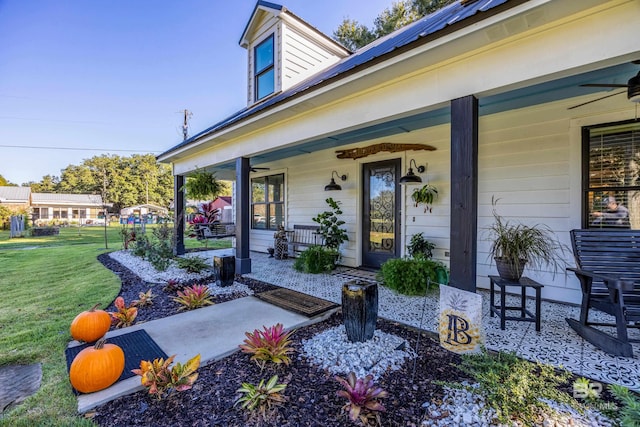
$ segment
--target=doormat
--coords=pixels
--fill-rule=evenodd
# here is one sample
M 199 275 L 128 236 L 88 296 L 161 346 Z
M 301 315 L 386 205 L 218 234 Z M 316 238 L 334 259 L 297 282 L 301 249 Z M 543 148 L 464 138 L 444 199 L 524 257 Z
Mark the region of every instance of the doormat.
M 338 307 L 339 305 L 329 301 L 285 288 L 276 289 L 256 294 L 254 296 L 266 302 L 268 302 L 279 307 L 308 317 L 313 317 L 331 309 Z
M 135 375 L 130 370 L 140 368 L 140 361 L 145 360 L 151 361 L 156 358 L 167 358 L 166 354 L 148 334 L 145 330 L 138 330 L 133 332 L 105 339 L 107 343 L 115 344 L 122 348 L 125 355 L 125 368 L 118 381 L 122 381 Z M 94 344 L 85 344 L 74 347 L 69 347 L 65 351 L 68 372 L 69 371 L 72 361 L 79 352 Z
M 334 272 L 333 275 L 348 280 L 357 280 L 364 281 L 370 283 L 379 283 L 376 277 L 379 270 L 372 269 L 354 268 L 351 268 L 343 270 Z

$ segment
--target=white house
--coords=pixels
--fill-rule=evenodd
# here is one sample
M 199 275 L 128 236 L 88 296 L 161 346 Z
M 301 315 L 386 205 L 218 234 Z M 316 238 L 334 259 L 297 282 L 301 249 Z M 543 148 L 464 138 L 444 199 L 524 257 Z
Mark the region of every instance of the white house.
M 348 266 L 376 265 L 388 258 L 402 256 L 410 236 L 420 231 L 437 246 L 434 256 L 450 265 L 452 285 L 466 289 L 488 286 L 488 275 L 496 272 L 488 257 L 489 243 L 484 230 L 492 221 L 492 199 L 499 198 L 498 213 L 510 220 L 546 224 L 568 245 L 570 229 L 590 226 L 590 218 L 610 196 L 629 208 L 630 227 L 640 228 L 638 162 L 640 158 L 640 28 L 640 0 L 479 0 L 456 2 L 353 53 L 348 51 L 282 6 L 259 0 L 239 42 L 247 51 L 247 107 L 161 154 L 158 160 L 172 164 L 177 189 L 181 188 L 186 176 L 203 165 L 223 179 L 235 180 L 237 272 L 251 271 L 250 250 L 263 251 L 272 244 L 273 230 L 277 225 L 312 224 L 311 218 L 325 209 L 328 195 L 341 202 L 350 240 L 342 247 L 343 261 Z M 543 298 L 580 302 L 580 289 L 575 277 L 543 271 L 527 271 L 527 275 L 544 283 Z M 426 182 L 436 186 L 440 193 L 430 212 L 413 205 L 410 195 L 419 184 L 397 185 L 410 167 Z M 333 177 L 342 191 L 323 191 Z M 176 191 L 176 202 L 183 205 L 184 195 Z M 257 215 L 268 219 L 257 224 L 251 220 Z M 616 85 L 620 87 L 588 86 L 584 84 Z M 184 250 L 183 242 L 177 241 L 177 251 Z
M 105 207 L 101 195 L 83 194 L 49 193 L 31 193 L 31 206 L 32 218 L 39 224 L 59 223 L 66 224 L 78 224 L 87 225 L 104 224 L 104 211 Z

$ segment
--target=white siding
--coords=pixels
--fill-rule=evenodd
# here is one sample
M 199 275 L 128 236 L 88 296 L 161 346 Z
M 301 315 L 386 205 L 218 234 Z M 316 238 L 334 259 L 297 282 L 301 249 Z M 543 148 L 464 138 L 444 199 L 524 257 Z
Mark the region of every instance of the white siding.
M 281 71 L 282 79 L 282 90 L 285 90 L 302 81 L 308 77 L 337 62 L 340 58 L 334 54 L 328 51 L 295 29 L 285 24 L 282 33 L 282 67 Z
M 489 242 L 486 227 L 493 222 L 491 198 L 499 198 L 497 212 L 510 221 L 548 225 L 562 242 L 570 246 L 569 230 L 580 227 L 581 158 L 581 126 L 629 119 L 627 112 L 598 114 L 613 107 L 605 102 L 591 113 L 574 119 L 566 108 L 576 101 L 571 100 L 479 117 L 479 197 L 477 283 L 479 287 L 488 287 L 488 275 L 497 273 L 488 256 Z M 329 196 L 342 203 L 349 239 L 341 249 L 344 265 L 357 266 L 361 263 L 360 247 L 362 170 L 363 163 L 402 158 L 402 174 L 406 172 L 409 159 L 415 159 L 418 165 L 428 165 L 426 173 L 421 174 L 424 183 L 428 182 L 438 187 L 439 195 L 431 212 L 425 213 L 423 206 L 414 207 L 410 196 L 416 185 L 401 186 L 403 200 L 402 237 L 401 245 L 404 254 L 406 245 L 412 235 L 422 231 L 426 239 L 436 244 L 434 257 L 448 265 L 449 259 L 445 254 L 450 249 L 450 128 L 448 124 L 346 146 L 339 149 L 362 147 L 381 142 L 430 144 L 436 147 L 437 151 L 409 151 L 401 153 L 381 153 L 356 160 L 336 158 L 335 149 L 301 155 L 266 165 L 272 168 L 266 174 L 285 172 L 286 178 L 286 197 L 287 229 L 296 224 L 314 224 L 311 218 L 328 208 L 324 200 Z M 543 298 L 578 303 L 581 296 L 576 278 L 561 271 L 554 275 L 551 271 L 527 271 L 526 274 L 544 284 Z M 251 231 L 251 250 L 264 251 L 273 244 L 273 232 Z M 322 189 L 330 181 L 332 169 L 349 176 L 346 182 L 339 181 L 343 191 L 326 192 Z M 572 264 L 572 255 L 567 253 L 567 263 Z

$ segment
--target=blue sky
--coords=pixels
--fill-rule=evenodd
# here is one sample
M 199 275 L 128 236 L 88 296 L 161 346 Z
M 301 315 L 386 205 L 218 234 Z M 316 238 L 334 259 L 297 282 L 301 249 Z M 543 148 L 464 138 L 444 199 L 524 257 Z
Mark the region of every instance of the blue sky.
M 107 153 L 125 156 L 134 153 L 125 150 L 160 153 L 181 141 L 182 109 L 189 109 L 193 114 L 190 123 L 190 134 L 194 134 L 245 106 L 246 52 L 237 43 L 255 5 L 253 0 L 220 1 L 216 0 L 0 0 L 0 174 L 13 183 L 39 181 L 46 174 L 59 176 L 61 170 L 70 164 L 80 164 L 83 159 Z M 279 3 L 329 36 L 346 16 L 369 26 L 380 12 L 392 4 L 391 0 L 288 0 Z

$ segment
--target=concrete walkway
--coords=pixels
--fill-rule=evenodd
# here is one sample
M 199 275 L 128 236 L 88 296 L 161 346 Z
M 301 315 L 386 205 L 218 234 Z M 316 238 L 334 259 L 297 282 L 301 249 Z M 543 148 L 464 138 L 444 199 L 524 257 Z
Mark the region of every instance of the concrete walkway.
M 245 338 L 245 332 L 282 323 L 286 330 L 322 321 L 336 310 L 334 309 L 312 319 L 280 308 L 250 296 L 172 316 L 139 324 L 107 333 L 107 338 L 139 330 L 143 328 L 168 356 L 176 355 L 175 362 L 184 363 L 197 354 L 201 354 L 201 366 L 220 359 L 236 351 Z M 134 376 L 98 392 L 78 395 L 78 411 L 82 413 L 118 397 L 142 390 L 139 376 Z M 79 345 L 75 340 L 68 347 Z

